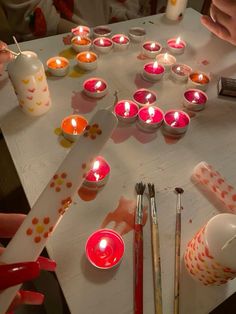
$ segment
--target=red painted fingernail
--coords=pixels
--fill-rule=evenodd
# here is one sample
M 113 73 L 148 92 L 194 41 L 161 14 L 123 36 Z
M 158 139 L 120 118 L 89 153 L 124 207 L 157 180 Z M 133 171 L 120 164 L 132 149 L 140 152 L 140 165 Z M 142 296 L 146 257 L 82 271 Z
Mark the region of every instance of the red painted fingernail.
M 57 266 L 55 261 L 45 257 L 40 256 L 37 260 L 37 261 L 39 264 L 40 269 L 50 271 L 55 271 L 56 267 Z
M 45 298 L 43 294 L 37 292 L 31 291 L 20 290 L 19 292 L 20 294 L 20 303 L 23 304 L 39 305 L 43 303 Z
M 35 278 L 39 276 L 40 271 L 39 264 L 38 262 L 24 262 L 20 263 L 16 263 L 12 264 L 0 265 L 0 290 L 6 289 L 7 288 Z

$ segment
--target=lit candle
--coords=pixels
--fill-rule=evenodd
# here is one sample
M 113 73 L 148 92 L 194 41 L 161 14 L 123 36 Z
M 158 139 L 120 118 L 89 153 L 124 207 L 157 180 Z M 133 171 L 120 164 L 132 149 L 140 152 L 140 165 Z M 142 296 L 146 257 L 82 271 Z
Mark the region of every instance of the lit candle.
M 95 50 L 101 53 L 106 53 L 110 52 L 113 46 L 113 43 L 111 39 L 104 37 L 100 37 L 96 38 L 93 42 L 93 43 Z
M 143 41 L 146 35 L 146 30 L 142 28 L 138 27 L 133 27 L 129 29 L 129 35 L 130 39 L 134 42 L 139 42 Z
M 187 66 L 189 65 L 181 64 L 174 64 L 171 68 L 171 74 L 174 79 L 175 80 L 179 82 L 186 82 L 188 79 L 189 75 L 192 71 L 191 67 Z
M 163 65 L 165 68 L 165 70 L 169 70 L 170 69 L 172 65 L 176 63 L 176 58 L 174 56 L 167 53 L 162 53 L 164 54 L 159 54 L 156 56 L 156 60 L 157 60 L 159 64 Z
M 155 104 L 157 99 L 156 93 L 150 90 L 146 89 L 139 89 L 135 91 L 133 95 L 133 99 L 140 107 L 145 106 L 150 106 Z
M 185 112 L 178 110 L 170 110 L 166 112 L 164 116 L 164 131 L 166 131 L 169 135 L 180 136 L 184 134 L 186 132 L 190 122 L 190 120 L 189 116 Z
M 169 19 L 173 21 L 178 21 L 182 19 L 183 15 L 187 5 L 187 0 L 168 0 L 167 5 L 166 11 L 166 15 L 165 16 Z
M 119 121 L 127 123 L 131 123 L 135 121 L 137 117 L 139 108 L 137 104 L 129 100 L 121 100 L 115 105 L 114 110 L 115 113 Z
M 64 118 L 61 123 L 61 129 L 64 137 L 70 141 L 73 142 L 77 140 L 79 135 L 83 132 L 88 123 L 86 119 L 83 117 L 79 115 L 71 115 Z
M 109 269 L 119 264 L 123 256 L 125 247 L 124 242 L 122 238 L 118 233 L 113 230 L 109 229 L 100 229 L 91 234 L 88 239 L 85 247 L 86 255 L 91 264 L 98 268 L 103 269 Z
M 90 39 L 86 37 L 74 36 L 76 37 L 73 37 L 71 41 L 72 45 L 72 46 L 76 52 L 80 52 L 89 50 L 91 47 L 92 43 Z
M 198 280 L 205 285 L 219 285 L 224 284 L 236 277 L 236 258 L 235 254 L 236 246 L 236 215 L 224 213 L 215 216 L 208 221 L 193 238 L 188 244 L 187 248 L 184 255 L 185 266 L 189 273 L 193 278 Z
M 143 107 L 139 110 L 138 115 L 138 126 L 145 131 L 150 132 L 154 131 L 158 128 L 160 127 L 163 122 L 163 118 L 164 116 L 163 112 L 160 108 L 151 106 L 147 106 L 149 107 Z
M 86 95 L 93 98 L 100 98 L 106 95 L 108 91 L 108 86 L 105 80 L 98 78 L 94 77 L 96 78 L 91 78 L 87 80 L 83 83 L 83 89 Z
M 117 34 L 113 36 L 112 39 L 114 46 L 115 49 L 118 50 L 123 50 L 127 49 L 130 43 L 130 41 L 128 37 L 123 34 Z
M 78 66 L 82 69 L 87 70 L 93 70 L 97 68 L 97 59 L 98 59 L 97 55 L 93 52 L 83 51 L 85 52 L 78 53 L 76 57 Z
M 148 41 L 143 44 L 142 49 L 143 54 L 149 58 L 155 58 L 157 54 L 159 54 L 162 49 L 162 48 L 161 44 L 155 41 Z
M 90 28 L 86 26 L 82 26 L 80 25 L 76 27 L 71 29 L 72 34 L 75 36 L 85 37 L 89 37 L 90 33 Z
M 98 190 L 103 188 L 107 182 L 110 174 L 110 167 L 108 163 L 103 157 L 99 156 L 93 161 L 92 167 L 85 176 L 85 181 L 84 179 L 83 185 L 90 189 L 94 190 L 94 189 Z
M 184 94 L 183 105 L 188 109 L 194 111 L 198 111 L 203 110 L 208 99 L 207 95 L 203 91 L 196 89 L 189 89 L 184 92 Z
M 188 84 L 191 88 L 192 87 L 205 91 L 207 88 L 209 84 L 210 80 L 209 76 L 206 73 L 202 72 L 192 72 L 189 76 Z
M 179 37 L 177 38 L 172 38 L 167 41 L 168 49 L 174 54 L 180 54 L 184 53 L 184 51 L 186 46 L 186 42 L 184 41 Z
M 55 57 L 53 57 L 47 60 L 47 66 L 48 70 L 52 75 L 57 76 L 64 76 L 68 73 L 69 67 L 69 62 L 66 58 L 57 56 Z
M 148 63 L 144 65 L 142 74 L 144 79 L 151 81 L 157 81 L 161 79 L 163 77 L 165 70 L 164 66 L 160 65 L 157 61 L 149 63 Z
M 109 37 L 111 34 L 111 29 L 109 27 L 105 26 L 98 26 L 93 29 L 93 33 L 95 38 L 98 37 Z

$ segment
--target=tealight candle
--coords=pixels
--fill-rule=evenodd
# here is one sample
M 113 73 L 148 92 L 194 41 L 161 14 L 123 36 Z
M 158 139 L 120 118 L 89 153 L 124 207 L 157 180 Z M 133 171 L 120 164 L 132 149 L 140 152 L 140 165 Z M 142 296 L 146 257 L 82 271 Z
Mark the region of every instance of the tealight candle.
M 129 29 L 129 35 L 130 39 L 134 42 L 140 42 L 144 40 L 146 33 L 145 29 L 138 27 L 133 27 Z
M 107 26 L 98 26 L 93 29 L 93 33 L 95 38 L 98 37 L 109 37 L 111 34 L 111 29 Z
M 147 106 L 149 107 L 143 107 L 139 110 L 138 115 L 138 126 L 142 128 L 145 131 L 151 132 L 156 130 L 163 122 L 163 118 L 164 116 L 163 112 L 160 108 L 151 106 Z
M 143 44 L 142 49 L 143 54 L 149 58 L 155 58 L 157 54 L 159 54 L 162 49 L 161 43 L 160 45 L 158 42 L 154 41 L 148 41 Z
M 98 57 L 97 56 L 94 52 L 85 51 L 80 53 L 76 56 L 78 66 L 82 69 L 87 70 L 93 70 L 97 68 L 97 61 Z
M 74 36 L 89 37 L 90 33 L 90 28 L 86 26 L 84 26 L 80 25 L 72 29 L 71 30 L 71 31 Z
M 69 141 L 74 142 L 78 139 L 79 135 L 83 132 L 88 123 L 86 119 L 83 117 L 79 115 L 71 115 L 64 118 L 61 123 L 61 129 L 64 137 L 69 140 Z
M 85 37 L 76 36 L 72 38 L 71 42 L 72 46 L 76 52 L 80 52 L 89 50 L 91 47 L 92 43 L 90 39 L 86 37 Z
M 164 116 L 164 129 L 169 135 L 173 135 L 180 136 L 184 134 L 186 132 L 190 122 L 190 118 L 187 113 L 183 112 L 185 111 L 175 110 L 170 110 L 166 112 Z
M 182 82 L 186 82 L 188 79 L 189 75 L 192 71 L 191 67 L 187 66 L 189 65 L 181 64 L 173 64 L 171 68 L 171 74 L 173 78 L 177 81 Z
M 174 54 L 180 54 L 184 53 L 184 51 L 186 46 L 186 42 L 184 41 L 179 37 L 177 38 L 172 38 L 167 41 L 168 49 Z
M 55 57 L 53 57 L 49 59 L 48 58 L 47 65 L 48 70 L 52 75 L 57 76 L 64 76 L 68 73 L 69 67 L 69 62 L 66 58 L 57 56 Z
M 148 63 L 144 65 L 142 74 L 144 79 L 146 79 L 150 81 L 156 81 L 160 80 L 163 76 L 165 71 L 165 68 L 156 61 L 154 62 Z
M 121 100 L 115 105 L 114 110 L 114 111 L 116 115 L 120 122 L 121 121 L 127 123 L 131 123 L 135 121 L 137 117 L 139 108 L 137 104 L 129 100 Z
M 202 72 L 192 72 L 189 76 L 189 78 L 188 83 L 190 87 L 192 87 L 203 90 L 204 91 L 206 90 L 209 84 L 210 80 L 209 76 L 206 73 Z
M 193 238 L 188 244 L 187 248 L 184 255 L 185 266 L 189 273 L 193 278 L 198 280 L 205 285 L 219 285 L 224 284 L 236 277 L 236 259 L 235 255 L 236 243 L 236 216 L 233 214 L 223 213 L 225 214 L 219 214 L 210 219 Z
M 157 99 L 156 93 L 150 90 L 146 89 L 139 89 L 135 91 L 133 95 L 133 99 L 140 107 L 145 106 L 150 106 L 155 104 Z
M 97 189 L 95 190 L 101 189 L 104 187 L 108 180 L 110 172 L 110 167 L 108 163 L 103 157 L 99 156 L 93 161 L 93 163 L 92 167 L 85 176 L 85 181 L 84 179 L 83 185 L 90 189 Z
M 164 54 L 159 54 L 156 56 L 156 60 L 157 60 L 159 64 L 163 65 L 165 68 L 165 70 L 169 70 L 170 69 L 172 65 L 176 63 L 176 58 L 174 56 L 167 53 L 162 53 Z
M 94 39 L 93 43 L 95 50 L 101 53 L 106 53 L 110 52 L 113 46 L 113 43 L 111 39 L 104 37 L 99 37 L 95 39 Z
M 95 98 L 100 98 L 107 94 L 108 88 L 106 81 L 100 78 L 98 78 L 94 77 L 96 78 L 91 78 L 85 81 L 83 85 L 83 89 L 85 94 L 90 97 Z
M 112 39 L 114 46 L 115 49 L 118 50 L 123 50 L 127 49 L 130 43 L 130 41 L 128 37 L 123 34 L 117 34 L 113 36 Z
M 199 111 L 205 108 L 205 105 L 208 99 L 207 95 L 203 91 L 196 89 L 189 89 L 184 92 L 184 94 L 183 105 L 188 109 L 194 111 Z
M 125 247 L 124 242 L 122 238 L 116 231 L 109 229 L 100 229 L 91 234 L 88 239 L 85 247 L 86 255 L 91 264 L 98 268 L 103 269 L 109 269 L 119 264 L 123 256 Z

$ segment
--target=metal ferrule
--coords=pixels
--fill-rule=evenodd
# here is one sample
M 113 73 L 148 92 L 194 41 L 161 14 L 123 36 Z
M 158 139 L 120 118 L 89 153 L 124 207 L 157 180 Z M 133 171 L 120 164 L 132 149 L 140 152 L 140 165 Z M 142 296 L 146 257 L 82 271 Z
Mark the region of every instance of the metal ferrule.
M 143 200 L 142 195 L 137 195 L 137 204 L 136 213 L 135 220 L 135 224 L 142 224 L 143 216 Z
M 157 211 L 155 199 L 156 198 L 152 197 L 150 198 L 151 212 L 152 222 L 155 224 L 157 224 Z
M 177 198 L 177 202 L 176 211 L 177 213 L 181 213 L 182 206 L 181 203 L 181 195 L 182 194 L 178 193 Z

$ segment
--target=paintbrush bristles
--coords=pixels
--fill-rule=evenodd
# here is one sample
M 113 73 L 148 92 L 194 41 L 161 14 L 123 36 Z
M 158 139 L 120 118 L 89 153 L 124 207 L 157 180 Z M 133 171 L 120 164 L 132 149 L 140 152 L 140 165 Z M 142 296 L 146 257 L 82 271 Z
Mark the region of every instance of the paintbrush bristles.
M 180 194 L 184 193 L 184 189 L 180 187 L 176 187 L 175 190 L 176 193 Z
M 150 183 L 148 183 L 149 196 L 152 198 L 155 197 L 155 189 L 154 184 Z
M 143 195 L 145 190 L 146 185 L 141 182 L 137 183 L 136 182 L 135 189 L 137 194 L 139 195 Z

